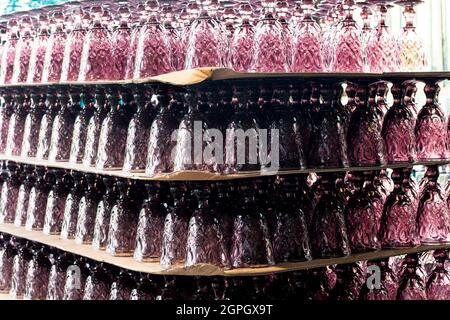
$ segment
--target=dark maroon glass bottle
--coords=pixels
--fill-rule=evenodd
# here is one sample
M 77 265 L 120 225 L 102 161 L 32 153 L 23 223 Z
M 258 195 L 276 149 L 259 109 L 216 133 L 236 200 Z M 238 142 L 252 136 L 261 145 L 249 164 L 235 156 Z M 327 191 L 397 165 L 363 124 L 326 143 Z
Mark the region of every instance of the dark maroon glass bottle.
M 207 277 L 196 277 L 195 281 L 196 289 L 194 294 L 192 298 L 196 301 L 210 301 L 214 300 L 214 292 L 212 288 L 211 283 Z
M 394 101 L 392 106 L 388 111 L 385 117 L 383 124 L 382 134 L 386 148 L 386 159 L 388 164 L 401 163 L 410 163 L 416 161 L 416 154 L 414 130 L 415 119 L 414 116 L 402 98 L 402 88 L 400 84 L 394 83 L 391 89 Z
M 36 91 L 31 93 L 31 102 L 29 112 L 25 120 L 21 153 L 21 157 L 35 157 L 37 153 L 38 141 L 41 121 L 45 108 L 45 94 L 41 93 L 38 88 Z
M 17 250 L 14 236 L 12 238 L 5 234 L 1 234 L 0 255 L 0 292 L 4 293 L 8 293 L 11 287 L 11 281 L 13 269 L 14 256 L 17 254 Z
M 38 141 L 36 155 L 37 159 L 44 160 L 48 159 L 49 151 L 50 147 L 53 122 L 55 118 L 61 107 L 59 100 L 55 91 L 49 88 L 47 91 L 46 96 L 44 112 L 39 127 Z
M 436 260 L 436 265 L 433 271 L 429 277 L 427 282 L 426 291 L 428 300 L 450 300 L 450 275 L 449 271 L 445 267 L 445 263 L 449 261 L 448 250 L 436 250 L 434 253 L 434 257 Z
M 345 224 L 343 211 L 344 211 L 343 205 L 336 193 L 334 181 L 337 179 L 334 174 L 322 175 L 321 184 L 323 188 L 323 193 L 314 210 L 311 226 L 311 240 L 312 256 L 315 258 L 326 258 L 349 255 L 350 253 L 350 245 Z
M 302 150 L 299 150 L 299 154 L 303 154 L 305 163 L 306 163 L 306 157 L 308 154 L 310 138 L 311 133 L 312 129 L 311 106 L 310 100 L 311 96 L 311 89 L 309 85 L 305 85 L 301 90 L 300 84 L 296 84 L 290 91 L 290 100 L 289 104 L 294 118 L 294 127 L 295 137 L 297 144 L 302 146 Z
M 426 290 L 425 285 L 422 278 L 418 275 L 417 271 L 418 265 L 418 258 L 417 254 L 409 254 L 405 259 L 406 268 L 401 279 L 397 295 L 397 300 L 426 300 Z
M 64 210 L 64 216 L 61 231 L 61 238 L 66 239 L 71 239 L 75 238 L 78 216 L 80 201 L 83 196 L 85 192 L 86 186 L 86 181 L 84 176 L 81 172 L 73 171 L 71 175 L 74 181 L 74 185 L 67 196 L 65 205 Z
M 25 292 L 26 280 L 27 272 L 29 263 L 33 256 L 32 253 L 32 246 L 30 242 L 21 240 L 23 241 L 19 241 L 18 248 L 17 252 L 13 259 L 13 265 L 11 283 L 10 296 L 13 298 L 22 298 Z
M 394 183 L 394 190 L 388 197 L 385 204 L 382 217 L 379 236 L 383 248 L 411 247 L 416 245 L 418 241 L 416 229 L 416 212 L 413 211 L 414 206 L 411 199 L 402 187 L 404 176 L 402 169 L 394 169 L 392 176 Z
M 278 262 L 296 261 L 311 260 L 311 253 L 305 215 L 302 209 L 298 207 L 298 199 L 297 195 L 299 191 L 298 183 L 296 177 L 285 177 L 282 182 L 282 192 L 278 202 L 274 209 L 276 220 L 275 232 L 273 238 L 274 259 Z
M 2 94 L 4 101 L 0 103 L 0 154 L 5 153 L 6 149 L 9 124 L 11 117 L 14 111 L 13 102 L 13 98 L 12 93 L 8 91 Z
M 136 285 L 135 275 L 127 270 L 120 270 L 120 271 L 111 285 L 110 294 L 109 300 L 129 300 L 133 289 Z
M 333 300 L 358 300 L 361 289 L 365 284 L 366 276 L 366 266 L 365 262 L 360 262 L 356 263 L 341 265 L 337 265 L 335 270 L 337 277 L 336 285 L 332 291 L 330 297 Z
M 376 226 L 377 237 L 379 232 L 381 224 L 381 220 L 384 206 L 385 202 L 385 198 L 383 194 L 379 190 L 376 185 L 377 171 L 365 171 L 363 174 L 364 179 L 363 190 L 364 195 L 367 197 L 374 213 L 374 217 Z
M 231 263 L 233 267 L 237 268 L 241 267 L 269 265 L 274 264 L 273 250 L 266 218 L 266 212 L 261 207 L 256 198 L 255 189 L 254 185 L 250 182 L 245 182 L 240 184 L 238 190 L 241 195 L 238 200 L 240 204 L 234 208 L 234 222 L 230 253 Z
M 90 266 L 87 259 L 83 257 L 78 256 L 73 259 L 73 263 L 68 267 L 64 289 L 64 300 L 79 300 L 83 299 L 84 292 L 85 288 L 86 280 L 90 274 Z
M 6 145 L 5 154 L 15 156 L 20 156 L 21 152 L 26 118 L 30 107 L 30 98 L 27 92 L 23 91 L 14 95 L 14 111 L 10 119 L 9 123 L 7 140 Z
M 30 191 L 35 182 L 34 171 L 34 166 L 29 165 L 25 165 L 23 171 L 21 172 L 22 176 L 21 180 L 22 184 L 20 185 L 17 199 L 17 203 L 15 213 L 14 224 L 19 227 L 24 226 L 26 221 L 29 198 Z
M 36 167 L 36 182 L 30 192 L 25 228 L 28 230 L 42 230 L 44 226 L 45 215 L 49 191 L 54 178 L 53 174 L 45 169 L 44 167 Z
M 106 191 L 99 203 L 97 207 L 96 219 L 95 220 L 94 233 L 92 242 L 92 246 L 97 249 L 106 249 L 108 237 L 110 222 L 111 212 L 113 207 L 117 200 L 118 196 L 118 191 L 116 185 L 116 179 L 112 177 L 105 176 L 103 178 L 103 182 L 106 188 Z
M 325 268 L 321 268 L 317 269 L 312 269 L 308 271 L 308 275 L 306 279 L 306 285 L 305 283 L 306 291 L 306 300 L 319 300 L 321 301 L 328 300 L 330 296 L 330 293 L 332 289 L 328 280 Z
M 73 264 L 72 258 L 70 253 L 65 252 L 53 251 L 53 256 L 51 260 L 52 264 L 50 271 L 46 299 L 49 300 L 62 300 L 64 297 L 64 289 L 66 278 L 67 269 Z
M 136 283 L 136 288 L 132 290 L 132 291 L 130 295 L 130 300 L 155 300 L 158 294 L 157 291 L 157 285 L 155 281 L 153 281 L 153 277 L 147 274 L 141 274 Z
M 441 160 L 446 159 L 448 147 L 447 134 L 447 125 L 444 113 L 438 102 L 438 97 L 440 90 L 439 84 L 432 80 L 427 81 L 424 89 L 427 100 L 426 103 L 419 112 L 415 128 L 415 133 L 417 153 L 417 157 L 419 161 Z
M 64 170 L 59 169 L 55 169 L 53 172 L 55 176 L 56 183 L 52 187 L 48 195 L 46 207 L 45 217 L 43 230 L 44 234 L 50 234 L 54 235 L 62 233 L 61 232 L 64 216 L 65 205 L 69 192 L 72 187 L 72 183 L 71 178 Z
M 16 208 L 21 180 L 22 176 L 20 168 L 17 164 L 8 161 L 7 167 L 6 178 L 2 185 L 1 191 L 0 206 L 0 223 L 13 223 L 15 219 Z
M 43 300 L 46 298 L 49 279 L 49 275 L 51 266 L 48 255 L 49 254 L 48 249 L 44 246 L 40 246 L 42 247 L 36 249 L 33 256 L 28 265 L 25 288 L 24 299 L 29 300 Z
M 162 241 L 164 228 L 164 224 L 167 213 L 166 207 L 163 203 L 161 192 L 162 192 L 162 184 L 155 182 L 150 182 L 145 185 L 147 190 L 148 198 L 144 203 L 141 209 L 137 226 L 136 243 L 136 247 L 134 253 L 134 258 L 139 261 L 155 260 L 159 260 L 161 256 L 162 246 Z
M 84 289 L 83 300 L 109 300 L 111 284 L 112 283 L 110 271 L 106 269 L 105 265 L 102 263 L 93 263 L 90 267 L 90 274 L 86 280 Z
M 380 116 L 377 111 L 377 106 L 375 102 L 376 84 L 370 87 L 369 99 L 367 101 L 367 89 L 362 86 L 358 88 L 358 94 L 359 101 L 358 106 L 352 114 L 349 125 L 347 137 L 348 151 L 348 155 L 351 166 L 376 166 L 385 164 L 385 151 L 384 142 L 381 136 L 381 121 Z

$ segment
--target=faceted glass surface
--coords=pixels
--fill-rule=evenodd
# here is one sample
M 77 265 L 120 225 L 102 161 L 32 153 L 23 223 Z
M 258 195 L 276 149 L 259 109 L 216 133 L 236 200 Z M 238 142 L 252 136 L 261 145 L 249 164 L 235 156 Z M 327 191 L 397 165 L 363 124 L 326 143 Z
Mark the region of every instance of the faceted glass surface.
M 39 134 L 40 128 L 45 106 L 45 95 L 41 94 L 31 94 L 31 106 L 28 114 L 25 120 L 23 138 L 21 150 L 21 157 L 35 157 L 37 153 L 37 150 L 39 142 Z
M 59 82 L 61 78 L 64 54 L 67 34 L 62 25 L 62 19 L 64 18 L 61 13 L 59 12 L 54 14 L 54 19 L 57 21 L 54 27 L 47 42 L 47 47 L 44 62 L 42 74 L 42 82 L 45 83 Z

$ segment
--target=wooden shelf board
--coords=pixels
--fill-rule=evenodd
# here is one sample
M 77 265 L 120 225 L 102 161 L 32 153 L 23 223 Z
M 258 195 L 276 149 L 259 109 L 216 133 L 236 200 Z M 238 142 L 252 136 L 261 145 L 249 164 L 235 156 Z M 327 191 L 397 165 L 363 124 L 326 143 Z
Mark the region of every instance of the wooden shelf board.
M 98 261 L 103 262 L 134 271 L 147 273 L 164 275 L 203 276 L 254 276 L 258 275 L 323 267 L 328 265 L 353 263 L 354 262 L 364 260 L 374 260 L 382 258 L 443 248 L 449 249 L 450 245 L 428 246 L 423 246 L 412 248 L 385 250 L 354 254 L 349 256 L 329 259 L 315 259 L 310 261 L 282 263 L 273 266 L 250 268 L 239 268 L 226 270 L 216 266 L 206 264 L 191 266 L 193 267 L 174 266 L 167 269 L 163 268 L 158 262 L 140 262 L 136 261 L 131 257 L 118 257 L 112 256 L 101 250 L 97 250 L 88 245 L 82 245 L 78 244 L 73 240 L 63 240 L 57 235 L 45 235 L 40 231 L 29 231 L 22 227 L 18 227 L 8 224 L 0 224 L 0 232 L 7 233 L 22 238 L 37 242 Z

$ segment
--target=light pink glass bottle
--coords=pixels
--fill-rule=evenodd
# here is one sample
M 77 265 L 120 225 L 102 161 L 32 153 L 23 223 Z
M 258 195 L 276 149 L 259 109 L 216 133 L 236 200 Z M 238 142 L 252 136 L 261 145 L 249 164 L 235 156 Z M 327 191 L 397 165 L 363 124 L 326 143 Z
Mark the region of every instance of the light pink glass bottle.
M 8 22 L 8 34 L 7 39 L 3 47 L 1 60 L 0 65 L 0 84 L 7 84 L 11 83 L 13 72 L 14 62 L 16 54 L 16 49 L 19 38 L 18 33 L 18 24 L 16 19 L 10 19 Z
M 181 36 L 179 30 L 175 26 L 177 22 L 175 20 L 175 13 L 170 4 L 166 4 L 163 8 L 162 13 L 164 19 L 163 21 L 164 25 L 164 29 L 166 33 L 166 37 L 169 45 L 170 53 L 170 57 L 174 70 L 181 70 L 185 67 L 180 63 L 185 60 L 181 58 L 182 50 Z
M 290 70 L 292 72 L 319 72 L 323 71 L 323 64 L 321 50 L 322 43 L 323 43 L 321 31 L 319 25 L 313 20 L 311 15 L 314 4 L 312 0 L 305 0 L 302 7 L 304 13 L 304 17 L 302 22 L 298 24 L 295 30 L 293 39 L 292 52 L 288 53 L 292 55 L 292 64 Z
M 158 18 L 159 6 L 158 1 L 152 0 L 145 3 L 151 13 L 146 23 L 141 30 L 139 37 L 139 42 L 137 48 L 136 58 L 134 72 L 134 78 L 136 79 L 154 76 L 161 74 L 167 73 L 173 70 L 171 59 L 169 44 L 164 27 L 160 23 Z
M 109 80 L 113 79 L 114 72 L 114 64 L 110 62 L 114 61 L 111 32 L 107 28 L 102 17 L 106 10 L 105 10 L 100 6 L 92 6 L 91 11 L 93 20 L 89 30 L 86 35 L 83 47 L 80 68 L 80 72 L 78 77 L 78 81 L 90 81 Z
M 118 80 L 125 79 L 126 67 L 127 62 L 127 58 L 130 53 L 130 42 L 132 30 L 129 26 L 130 11 L 127 6 L 123 4 L 118 7 L 117 14 L 119 15 L 120 19 L 119 25 L 117 29 L 115 29 L 112 35 L 112 44 L 114 68 L 113 73 L 111 79 Z
M 39 17 L 39 32 L 35 37 L 32 45 L 32 49 L 30 59 L 29 67 L 27 77 L 27 83 L 40 83 L 42 80 L 42 76 L 48 40 L 50 36 L 48 28 L 49 23 L 47 14 L 41 14 Z
M 144 26 L 147 18 L 147 12 L 144 4 L 139 4 L 136 9 L 138 17 L 137 18 L 137 23 L 132 27 L 129 45 L 129 53 L 126 62 L 125 79 L 132 79 L 134 75 L 135 62 L 137 49 L 141 31 L 143 26 Z
M 235 30 L 231 44 L 230 53 L 230 58 L 231 68 L 236 71 L 244 72 L 249 71 L 251 62 L 252 54 L 252 47 L 253 43 L 254 33 L 253 27 L 250 21 L 251 16 L 252 12 L 252 8 L 248 2 L 245 2 L 240 5 L 239 10 L 240 15 L 241 23 Z
M 63 27 L 64 16 L 62 12 L 58 11 L 53 13 L 52 18 L 54 22 L 53 29 L 47 43 L 47 48 L 44 63 L 42 77 L 42 83 L 52 83 L 60 81 L 63 61 L 65 47 L 66 37 L 66 33 Z
M 31 31 L 32 23 L 30 16 L 26 16 L 21 19 L 21 35 L 19 41 L 17 42 L 16 53 L 14 62 L 13 73 L 11 81 L 13 83 L 22 83 L 26 82 L 27 78 L 32 48 L 33 38 Z
M 354 0 L 344 0 L 343 4 L 343 8 L 346 14 L 344 21 L 342 23 L 342 27 L 336 35 L 335 50 L 331 69 L 336 72 L 364 72 L 363 44 L 361 36 L 361 32 L 354 19 L 353 20 L 354 4 Z
M 428 279 L 426 288 L 427 298 L 429 300 L 450 300 L 450 275 L 449 271 L 445 267 L 445 263 L 449 261 L 448 250 L 436 250 L 434 253 L 434 257 L 436 260 L 436 266 L 431 274 Z
M 283 29 L 280 23 L 275 18 L 275 10 L 276 0 L 263 0 L 262 4 L 264 9 L 264 14 L 261 18 L 255 30 L 255 33 L 253 45 L 253 52 L 252 63 L 250 69 L 255 72 L 288 72 L 288 66 L 286 52 L 286 44 L 283 35 Z

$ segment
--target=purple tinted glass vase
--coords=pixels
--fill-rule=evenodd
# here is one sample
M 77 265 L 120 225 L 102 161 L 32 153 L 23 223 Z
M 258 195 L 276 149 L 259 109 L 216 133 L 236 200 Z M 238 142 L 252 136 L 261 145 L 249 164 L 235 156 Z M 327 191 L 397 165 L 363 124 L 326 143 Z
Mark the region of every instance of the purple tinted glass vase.
M 14 111 L 13 102 L 13 96 L 9 93 L 5 93 L 3 96 L 4 101 L 0 103 L 0 154 L 5 153 L 7 144 L 8 130 L 11 117 Z
M 72 137 L 70 153 L 69 162 L 74 163 L 81 163 L 83 159 L 85 152 L 85 148 L 87 139 L 87 135 L 88 125 L 90 120 L 93 115 L 94 111 L 93 102 L 92 96 L 88 93 L 82 95 L 83 106 L 75 119 Z
M 37 151 L 39 140 L 39 135 L 40 127 L 43 115 L 45 108 L 45 95 L 41 93 L 37 92 L 31 94 L 31 103 L 29 112 L 25 120 L 21 153 L 21 157 L 36 157 Z
M 124 110 L 125 106 L 120 103 L 120 98 L 119 94 L 116 90 L 112 90 L 108 95 L 108 98 L 110 106 L 110 110 L 108 114 L 104 119 L 101 125 L 101 129 L 99 133 L 96 166 L 99 169 L 113 169 L 122 168 L 123 166 L 125 154 L 125 147 L 127 136 L 127 130 L 128 124 Z
M 175 264 L 184 262 L 186 258 L 186 252 L 187 236 L 190 216 L 191 216 L 189 192 L 184 185 L 177 188 L 171 186 L 171 191 L 174 201 L 174 205 L 169 207 L 167 215 L 165 219 L 162 243 L 162 250 L 160 262 L 162 266 L 169 267 Z
M 46 299 L 49 279 L 49 275 L 51 266 L 46 248 L 43 246 L 35 251 L 34 254 L 33 259 L 29 262 L 27 270 L 25 289 L 24 295 L 24 299 L 29 300 L 42 300 Z
M 438 103 L 437 99 L 440 89 L 439 85 L 431 80 L 426 83 L 425 88 L 424 88 L 427 101 L 418 114 L 415 128 L 415 132 L 417 153 L 417 157 L 419 161 L 441 160 L 446 158 L 448 147 L 447 135 L 446 133 L 447 125 L 444 113 Z
M 95 224 L 96 215 L 97 207 L 102 195 L 101 192 L 101 182 L 97 176 L 91 174 L 87 174 L 85 178 L 87 182 L 87 188 L 84 194 L 81 198 L 79 203 L 78 216 L 76 227 L 75 238 L 76 242 L 80 244 L 91 244 L 92 242 Z
M 168 105 L 168 97 L 160 94 L 157 97 L 160 104 L 159 112 L 156 116 L 150 128 L 148 149 L 146 167 L 146 174 L 152 176 L 161 173 L 173 172 L 173 161 L 171 152 L 175 146 L 176 142 L 172 140 L 172 134 L 178 127 L 178 123 L 173 113 L 174 113 Z M 173 99 L 171 101 L 171 107 L 177 104 L 177 100 Z
M 134 258 L 139 261 L 143 261 L 159 259 L 161 257 L 164 223 L 167 214 L 167 210 L 162 201 L 160 185 L 153 183 L 149 183 L 145 185 L 147 189 L 148 198 L 144 203 L 140 212 L 137 226 L 136 243 L 136 247 L 134 253 Z
M 414 132 L 414 117 L 410 110 L 402 101 L 402 90 L 399 84 L 395 83 L 392 87 L 391 90 L 394 100 L 392 107 L 386 113 L 383 123 L 382 135 L 386 146 L 386 159 L 389 164 L 400 163 L 408 163 L 416 161 L 415 139 Z
M 136 231 L 138 220 L 138 205 L 137 200 L 139 191 L 137 184 L 130 181 L 117 181 L 117 187 L 119 191 L 119 197 L 111 211 L 107 245 L 106 251 L 110 254 L 116 256 L 132 256 L 135 248 L 136 240 Z
M 395 169 L 392 174 L 392 178 L 394 182 L 394 190 L 387 198 L 383 212 L 379 236 L 382 244 L 383 248 L 409 247 L 416 246 L 418 239 L 416 229 L 416 213 L 414 210 L 414 203 L 402 187 L 402 183 L 404 178 L 404 173 L 399 169 Z
M 18 25 L 17 20 L 11 18 L 8 22 L 8 34 L 7 39 L 3 46 L 2 55 L 0 63 L 0 84 L 7 84 L 11 83 L 12 78 L 13 74 L 14 63 L 16 52 L 17 44 L 19 40 L 18 33 Z
M 367 92 L 365 87 L 360 87 L 358 90 L 359 105 L 353 113 L 352 113 L 348 129 L 347 139 L 348 149 L 348 155 L 351 166 L 377 166 L 385 164 L 385 152 L 384 141 L 381 136 L 381 123 L 375 102 L 376 85 L 371 86 L 371 93 L 368 102 L 366 102 Z
M 62 67 L 63 63 L 64 53 L 67 33 L 63 28 L 64 17 L 62 12 L 56 11 L 53 15 L 54 24 L 54 28 L 51 33 L 47 43 L 46 55 L 45 56 L 42 74 L 42 83 L 50 83 L 59 82 L 61 78 Z
M 27 79 L 33 42 L 33 38 L 31 32 L 31 26 L 32 22 L 30 16 L 24 16 L 21 20 L 21 35 L 19 40 L 16 46 L 16 53 L 14 62 L 13 71 L 11 82 L 14 83 L 25 83 Z
M 239 188 L 242 201 L 239 206 L 235 206 L 233 210 L 235 215 L 234 218 L 233 232 L 231 241 L 230 256 L 232 266 L 236 268 L 240 267 L 270 265 L 274 263 L 273 250 L 267 223 L 266 214 L 255 197 L 255 193 L 254 186 L 248 183 L 242 183 Z
M 0 207 L 0 223 L 13 223 L 15 218 L 15 214 L 19 191 L 21 183 L 21 176 L 19 167 L 13 163 L 8 163 L 8 174 L 6 179 L 7 180 L 3 182 L 1 190 Z
M 194 210 L 189 222 L 186 250 L 186 266 L 193 266 L 199 264 L 210 264 L 220 266 L 229 267 L 230 263 L 225 238 L 217 217 L 212 209 L 212 204 L 209 199 L 211 190 L 207 186 L 202 186 L 194 191 L 197 197 L 198 207 Z
M 111 284 L 112 282 L 110 272 L 104 267 L 103 263 L 99 263 L 92 266 L 90 275 L 86 279 L 84 290 L 83 300 L 108 300 L 109 298 Z
M 313 258 L 323 258 L 350 255 L 350 245 L 345 224 L 343 212 L 343 206 L 336 193 L 334 182 L 336 180 L 334 175 L 324 175 L 321 180 L 324 191 L 319 201 L 315 207 L 311 224 L 311 230 L 314 230 L 311 236 L 311 245 Z
M 92 246 L 97 249 L 106 249 L 108 237 L 110 222 L 111 211 L 113 207 L 117 200 L 118 195 L 115 184 L 116 180 L 112 177 L 104 177 L 103 182 L 106 188 L 106 191 L 103 197 L 100 201 L 97 210 L 93 237 Z
M 335 93 L 336 98 L 332 98 L 333 94 L 331 89 L 328 85 L 323 84 L 320 92 L 323 98 L 323 102 L 320 106 L 317 113 L 313 113 L 313 129 L 310 138 L 307 164 L 311 167 L 344 167 L 348 166 L 347 151 L 347 146 L 345 136 L 344 122 L 335 105 L 339 103 L 336 97 L 341 95 Z
M 67 252 L 61 253 L 58 252 L 53 254 L 53 262 L 50 270 L 49 277 L 46 299 L 49 300 L 63 300 L 64 296 L 64 289 L 66 278 L 67 269 L 72 264 L 70 254 L 66 253 Z
M 109 106 L 109 102 L 107 102 L 104 90 L 98 90 L 95 94 L 95 98 L 94 109 L 95 107 L 94 115 L 90 119 L 87 127 L 86 140 L 84 151 L 83 160 L 83 165 L 88 167 L 95 166 L 98 148 L 99 138 L 100 133 L 102 124 L 107 114 L 107 106 Z
M 397 300 L 427 300 L 425 284 L 417 272 L 418 266 L 418 259 L 417 254 L 409 254 L 405 259 L 406 268 L 402 277 L 400 283 L 397 295 Z
M 49 152 L 51 140 L 51 136 L 53 124 L 55 118 L 57 113 L 60 109 L 60 104 L 56 94 L 56 92 L 49 90 L 46 95 L 45 107 L 44 109 L 45 111 L 41 119 L 38 137 L 38 142 L 36 155 L 37 159 L 42 160 L 48 159 Z
M 375 250 L 380 248 L 380 243 L 377 236 L 378 232 L 379 221 L 381 214 L 381 210 L 373 205 L 372 200 L 366 192 L 361 188 L 362 184 L 362 174 L 355 172 L 353 177 L 356 189 L 351 196 L 345 209 L 345 214 L 348 238 L 351 246 L 352 252 L 358 252 L 362 251 Z M 372 183 L 372 179 L 368 178 L 368 183 Z
M 74 91 L 70 93 L 70 101 L 69 98 L 68 92 L 59 92 L 58 97 L 61 104 L 61 108 L 54 119 L 52 127 L 51 141 L 50 142 L 48 159 L 51 161 L 65 161 L 69 160 L 72 137 L 76 113 L 80 108 L 80 96 L 79 92 Z
M 274 209 L 276 217 L 276 222 L 275 233 L 273 237 L 273 248 L 275 261 L 279 262 L 311 260 L 311 253 L 305 215 L 302 208 L 298 208 L 298 199 L 297 195 L 299 192 L 297 183 L 297 179 L 290 179 L 286 177 L 282 183 L 282 195 L 278 204 Z
M 50 188 L 51 183 L 53 180 L 53 174 L 47 171 L 42 167 L 36 167 L 35 171 L 36 173 L 36 181 L 35 185 L 31 189 L 29 198 L 25 228 L 28 230 L 42 230 L 44 225 L 45 215 L 46 208 L 48 195 Z
M 421 193 L 417 214 L 417 230 L 420 242 L 426 245 L 435 245 L 445 243 L 449 240 L 450 228 L 450 217 L 448 211 L 447 202 L 438 183 L 439 174 L 439 170 L 437 166 L 428 167 L 426 173 L 428 180 L 424 189 Z
M 433 253 L 436 260 L 436 266 L 431 274 L 428 279 L 426 287 L 427 299 L 430 300 L 450 300 L 450 276 L 449 272 L 445 267 L 445 263 L 449 260 L 448 255 L 448 251 L 444 250 L 437 250 Z
M 319 72 L 323 71 L 323 64 L 321 51 L 322 43 L 323 45 L 322 34 L 319 25 L 313 20 L 311 15 L 314 4 L 312 0 L 303 1 L 302 5 L 303 13 L 303 21 L 298 24 L 295 29 L 293 39 L 293 45 L 292 52 L 287 53 L 292 55 L 292 64 L 290 68 L 290 72 Z
M 8 155 L 16 156 L 20 156 L 21 152 L 22 145 L 24 132 L 25 123 L 30 104 L 29 98 L 28 94 L 24 93 L 20 93 L 15 96 L 15 110 L 10 119 L 9 124 L 7 140 L 5 152 Z
M 42 14 L 38 17 L 39 27 L 39 32 L 35 37 L 33 42 L 32 47 L 27 78 L 27 83 L 39 83 L 42 81 L 42 77 L 46 52 L 49 38 L 50 36 L 48 28 L 49 23 L 47 14 Z
M 64 210 L 64 216 L 62 225 L 61 230 L 61 238 L 66 239 L 71 239 L 75 238 L 76 228 L 77 224 L 78 212 L 80 201 L 84 193 L 86 187 L 85 182 L 85 177 L 79 172 L 74 171 L 71 175 L 74 181 L 74 185 L 67 196 L 65 205 Z
M 253 55 L 252 50 L 254 31 L 253 27 L 250 21 L 252 9 L 249 3 L 242 3 L 239 7 L 239 11 L 242 19 L 241 23 L 234 32 L 231 44 L 230 53 L 230 58 L 231 68 L 236 71 L 247 72 L 250 68 L 252 56 Z
M 84 39 L 83 48 L 80 65 L 80 72 L 78 77 L 78 81 L 89 81 L 110 80 L 114 80 L 114 68 L 113 45 L 111 37 L 111 32 L 107 29 L 100 16 L 105 12 L 100 6 L 92 6 L 91 11 L 93 18 L 91 26 Z
M 153 119 L 153 110 L 149 110 L 150 106 L 146 103 L 147 97 L 144 91 L 139 91 L 135 93 L 135 99 L 137 106 L 137 110 L 130 122 L 128 126 L 127 138 L 126 142 L 124 163 L 123 170 L 126 171 L 144 170 L 145 169 L 148 151 L 150 127 Z
M 44 234 L 60 234 L 61 232 L 64 215 L 65 206 L 68 194 L 71 187 L 71 177 L 62 170 L 55 169 L 54 173 L 56 181 L 49 193 L 47 201 L 45 216 L 43 231 Z

